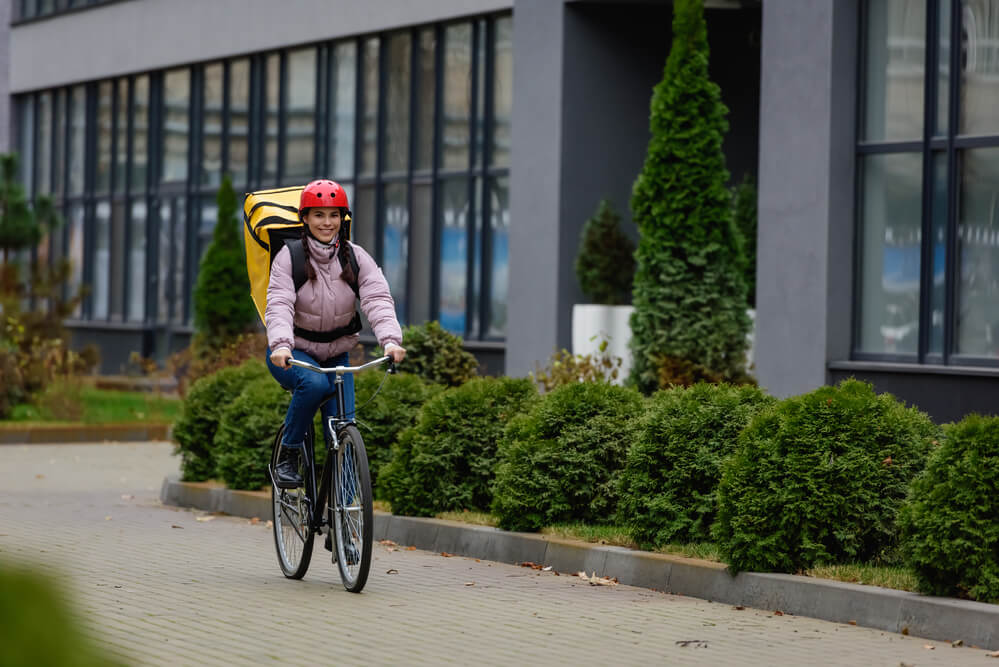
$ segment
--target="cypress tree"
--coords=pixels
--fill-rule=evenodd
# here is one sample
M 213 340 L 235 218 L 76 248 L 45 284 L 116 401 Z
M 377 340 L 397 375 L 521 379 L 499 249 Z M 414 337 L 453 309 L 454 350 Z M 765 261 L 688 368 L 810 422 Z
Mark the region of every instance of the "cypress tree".
M 620 218 L 605 198 L 599 204 L 596 213 L 585 223 L 581 236 L 580 245 L 574 268 L 582 291 L 597 304 L 608 305 L 627 305 L 630 301 L 635 267 L 633 242 L 620 229 Z
M 251 297 L 243 247 L 238 234 L 239 224 L 236 215 L 237 207 L 236 196 L 230 180 L 227 175 L 221 184 L 217 197 L 218 216 L 211 244 L 207 248 L 200 265 L 194 295 L 195 327 L 199 344 L 216 347 L 239 334 L 251 330 L 257 316 Z
M 738 378 L 744 373 L 746 338 L 750 323 L 746 311 L 746 288 L 742 272 L 744 260 L 741 238 L 733 223 L 722 142 L 728 125 L 718 86 L 709 80 L 707 32 L 701 0 L 676 0 L 674 4 L 673 41 L 661 82 L 653 90 L 650 118 L 651 137 L 645 162 L 633 188 L 631 207 L 640 234 L 633 294 L 635 310 L 631 320 L 633 361 L 632 380 L 646 393 L 658 387 L 657 370 L 664 360 L 681 360 L 705 366 L 727 378 Z

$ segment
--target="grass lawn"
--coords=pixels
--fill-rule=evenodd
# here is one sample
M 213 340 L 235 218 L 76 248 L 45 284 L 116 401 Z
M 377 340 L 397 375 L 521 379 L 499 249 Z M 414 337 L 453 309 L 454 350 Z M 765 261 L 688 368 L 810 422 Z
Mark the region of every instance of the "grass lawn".
M 51 425 L 73 423 L 96 424 L 123 423 L 173 423 L 180 413 L 182 402 L 177 398 L 158 396 L 154 393 L 106 390 L 83 386 L 68 392 L 64 391 L 58 398 L 44 392 L 35 403 L 18 405 L 14 409 L 10 418 L 0 421 L 0 426 L 8 425 L 22 427 L 33 424 Z

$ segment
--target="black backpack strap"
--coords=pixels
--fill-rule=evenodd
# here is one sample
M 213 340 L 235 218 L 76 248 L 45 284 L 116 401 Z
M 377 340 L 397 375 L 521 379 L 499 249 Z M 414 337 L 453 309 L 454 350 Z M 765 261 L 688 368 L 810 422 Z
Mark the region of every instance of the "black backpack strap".
M 294 335 L 312 342 L 325 343 L 331 342 L 339 338 L 357 333 L 362 329 L 362 323 L 359 313 L 355 311 L 354 317 L 348 325 L 330 331 L 320 332 L 304 329 L 298 326 L 294 327 Z
M 354 282 L 348 282 L 355 294 L 358 300 L 360 299 L 359 292 L 359 266 L 351 244 L 345 241 L 348 260 L 350 264 L 355 280 Z
M 285 241 L 285 245 L 288 247 L 291 257 L 292 275 L 296 293 L 308 280 L 307 274 L 305 250 L 301 239 L 292 238 Z

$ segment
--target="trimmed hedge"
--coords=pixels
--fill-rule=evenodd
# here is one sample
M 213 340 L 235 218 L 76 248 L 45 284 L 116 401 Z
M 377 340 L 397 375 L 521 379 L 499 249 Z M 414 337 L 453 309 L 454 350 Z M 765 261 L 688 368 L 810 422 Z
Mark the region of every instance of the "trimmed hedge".
M 645 412 L 637 422 L 634 441 L 621 476 L 621 497 L 619 523 L 626 525 L 632 538 L 640 544 L 658 547 L 665 544 L 711 541 L 710 529 L 717 511 L 716 492 L 723 460 L 735 450 L 738 434 L 760 409 L 773 404 L 776 400 L 754 387 L 738 387 L 701 383 L 688 388 L 675 388 L 658 392 L 652 397 Z
M 739 437 L 738 451 L 726 461 L 718 491 L 719 509 L 713 532 L 723 559 L 735 570 L 795 572 L 817 565 L 886 559 L 897 545 L 897 515 L 912 479 L 921 471 L 932 441 L 940 431 L 923 412 L 905 406 L 889 394 L 876 395 L 869 384 L 850 379 L 835 387 L 823 387 L 808 394 L 786 400 L 756 416 Z
M 945 426 L 942 444 L 931 453 L 926 469 L 913 483 L 910 497 L 899 516 L 905 562 L 915 573 L 921 591 L 936 595 L 954 595 L 994 603 L 999 602 L 999 495 L 995 492 L 999 486 L 999 418 L 970 415 L 957 424 Z
M 261 378 L 271 378 L 263 361 L 252 359 L 239 366 L 227 368 L 199 379 L 193 384 L 185 397 L 182 414 L 173 427 L 173 436 L 177 444 L 176 450 L 181 456 L 182 479 L 186 481 L 202 481 L 216 476 L 216 459 L 213 443 L 224 410 L 251 381 Z
M 375 496 L 381 498 L 384 494 L 378 481 L 380 469 L 391 460 L 393 446 L 402 432 L 415 423 L 421 408 L 429 399 L 444 390 L 441 386 L 424 381 L 420 377 L 404 372 L 385 379 L 384 373 L 368 372 L 355 376 L 356 407 L 358 411 L 356 416 L 369 460 L 370 473 Z M 380 385 L 381 389 L 371 402 L 367 403 Z
M 269 375 L 250 381 L 236 398 L 224 408 L 214 442 L 218 474 L 230 489 L 258 489 L 270 483 L 267 471 L 275 436 L 284 420 L 290 398 L 289 394 Z M 317 434 L 317 439 L 322 440 L 321 436 Z
M 643 398 L 634 390 L 604 383 L 576 383 L 559 387 L 543 397 L 528 414 L 514 419 L 508 426 L 501 444 L 492 508 L 502 528 L 512 530 L 537 530 L 552 523 L 576 520 L 604 523 L 615 518 L 618 498 L 618 474 L 624 463 L 631 436 L 631 420 L 641 412 Z
M 427 402 L 422 409 L 416 426 L 404 432 L 394 447 L 392 461 L 380 472 L 383 492 L 397 515 L 429 516 L 448 510 L 487 510 L 491 502 L 497 455 L 497 444 L 509 419 L 527 408 L 538 394 L 530 380 L 486 377 L 472 380 L 462 386 L 449 389 Z

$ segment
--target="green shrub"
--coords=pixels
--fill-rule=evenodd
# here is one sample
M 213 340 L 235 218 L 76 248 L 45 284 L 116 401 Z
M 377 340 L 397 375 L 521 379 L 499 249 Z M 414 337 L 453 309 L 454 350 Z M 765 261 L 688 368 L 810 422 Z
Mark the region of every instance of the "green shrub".
M 502 528 L 514 530 L 536 530 L 554 523 L 580 520 L 601 523 L 614 519 L 617 508 L 619 471 L 623 467 L 631 436 L 631 420 L 641 412 L 643 402 L 641 396 L 633 390 L 605 383 L 575 383 L 562 386 L 545 395 L 528 414 L 515 418 L 508 426 L 501 442 L 492 509 Z
M 744 266 L 744 277 L 747 288 L 747 300 L 750 307 L 755 307 L 755 288 L 757 241 L 757 191 L 753 177 L 749 174 L 745 174 L 741 183 L 732 190 L 732 202 L 734 222 L 742 237 L 745 261 Z
M 608 305 L 622 305 L 630 303 L 632 285 L 635 271 L 634 244 L 620 229 L 620 219 L 606 199 L 601 201 L 595 214 L 584 224 L 574 268 L 582 291 L 593 303 Z
M 719 509 L 713 532 L 724 560 L 736 570 L 797 572 L 812 566 L 894 558 L 897 543 L 897 515 L 912 478 L 922 470 L 932 440 L 937 437 L 938 429 L 923 412 L 905 406 L 889 394 L 876 395 L 869 384 L 849 379 L 836 387 L 823 387 L 808 394 L 786 400 L 758 414 L 740 435 L 737 451 L 726 461 L 718 491 Z
M 642 416 L 636 421 L 635 438 L 627 456 L 627 461 L 621 476 L 620 522 L 628 527 L 632 539 L 641 544 L 659 547 L 667 544 L 711 541 L 710 529 L 718 509 L 716 493 L 723 459 L 734 451 L 739 433 L 759 410 L 775 401 L 755 387 L 739 387 L 701 383 L 688 388 L 676 388 L 655 393 Z
M 392 448 L 400 433 L 415 423 L 421 408 L 431 397 L 442 391 L 443 387 L 425 381 L 418 376 L 403 372 L 385 379 L 384 373 L 369 372 L 356 375 L 355 383 L 357 419 L 369 461 L 370 474 L 376 497 L 383 496 L 378 480 L 379 470 L 390 461 Z M 372 401 L 367 403 L 380 385 L 381 389 Z
M 916 575 L 920 591 L 938 595 L 957 595 L 994 603 L 999 602 L 999 497 L 996 492 L 999 487 L 999 418 L 970 415 L 957 424 L 945 426 L 941 445 L 931 453 L 925 471 L 913 481 L 910 496 L 900 515 L 905 562 Z
M 263 362 L 255 359 L 248 361 L 241 366 L 226 368 L 198 380 L 192 385 L 185 398 L 181 416 L 173 425 L 173 436 L 177 444 L 177 451 L 181 457 L 182 479 L 189 481 L 200 481 L 214 477 L 216 473 L 216 460 L 212 445 L 224 410 L 240 393 L 249 382 L 255 379 L 266 377 L 276 386 Z
M 419 376 L 428 381 L 447 386 L 458 386 L 475 377 L 477 373 L 478 363 L 474 356 L 462 348 L 462 339 L 446 331 L 434 320 L 418 326 L 409 326 L 404 329 L 402 345 L 407 351 L 406 359 L 402 363 L 399 369 Z
M 275 437 L 285 418 L 290 396 L 270 375 L 251 380 L 233 401 L 224 408 L 213 443 L 218 474 L 230 489 L 258 489 L 270 483 L 267 470 Z M 323 450 L 322 436 L 317 434 L 320 445 L 318 449 Z
M 650 140 L 645 164 L 634 185 L 631 202 L 632 216 L 640 229 L 633 295 L 635 310 L 631 318 L 633 363 L 631 379 L 647 394 L 657 388 L 657 359 L 666 356 L 693 361 L 730 380 L 742 373 L 750 325 L 743 274 L 745 259 L 741 237 L 733 221 L 722 142 L 728 127 L 719 88 L 709 78 L 707 33 L 701 0 L 678 0 L 674 1 L 673 40 L 662 80 L 653 91 L 650 115 Z
M 538 394 L 528 379 L 496 378 L 476 378 L 459 387 L 451 388 L 431 399 L 423 406 L 416 426 L 406 431 L 393 449 L 393 460 L 381 471 L 384 491 L 396 514 L 430 516 L 443 511 L 472 510 L 487 510 L 491 502 L 497 455 L 497 445 L 507 421 L 526 409 Z
M 617 379 L 623 360 L 619 357 L 613 357 L 607 351 L 608 341 L 602 340 L 600 346 L 600 354 L 575 355 L 564 348 L 552 356 L 545 368 L 538 364 L 530 376 L 537 384 L 541 391 L 547 392 L 565 384 L 583 382 L 610 382 Z

